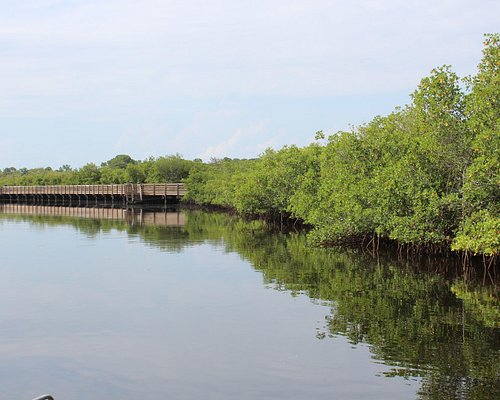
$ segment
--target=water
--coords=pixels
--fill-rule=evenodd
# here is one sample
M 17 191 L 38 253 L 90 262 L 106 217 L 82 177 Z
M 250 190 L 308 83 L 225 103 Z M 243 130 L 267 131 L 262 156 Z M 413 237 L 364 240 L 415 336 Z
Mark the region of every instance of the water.
M 0 205 L 0 397 L 26 400 L 48 391 L 58 400 L 85 399 L 418 399 L 500 399 L 500 314 L 497 285 L 488 275 L 485 286 L 455 273 L 455 267 L 436 261 L 417 265 L 351 251 L 312 249 L 306 246 L 304 235 L 273 233 L 260 222 L 247 222 L 220 214 L 196 212 L 157 212 Z

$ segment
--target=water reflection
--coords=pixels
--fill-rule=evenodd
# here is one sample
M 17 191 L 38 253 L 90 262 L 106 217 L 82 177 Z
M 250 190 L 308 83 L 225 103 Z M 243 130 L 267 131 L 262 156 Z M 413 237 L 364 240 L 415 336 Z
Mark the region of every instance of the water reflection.
M 442 260 L 427 260 L 422 263 L 411 263 L 385 256 L 373 257 L 362 252 L 318 249 L 308 247 L 303 234 L 282 234 L 273 232 L 261 221 L 245 221 L 225 215 L 192 211 L 163 211 L 159 212 L 87 209 L 83 210 L 29 206 L 21 208 L 0 206 L 0 221 L 28 221 L 39 226 L 69 225 L 88 236 L 97 238 L 98 233 L 114 230 L 133 237 L 159 250 L 179 253 L 188 248 L 208 244 L 227 253 L 236 253 L 262 275 L 265 286 L 290 293 L 297 298 L 306 295 L 315 302 L 328 305 L 330 311 L 319 325 L 313 328 L 307 327 L 311 335 L 321 341 L 335 341 L 345 337 L 354 348 L 367 345 L 373 359 L 390 367 L 378 369 L 386 377 L 418 378 L 420 385 L 418 396 L 423 399 L 483 399 L 500 398 L 500 316 L 498 286 L 494 283 L 486 286 L 460 274 L 460 265 L 447 263 Z M 213 275 L 207 284 L 207 289 L 217 293 L 218 286 Z M 206 262 L 212 255 L 208 252 L 200 261 Z M 222 273 L 217 279 L 226 279 Z M 220 374 L 225 368 L 220 364 Z M 200 314 L 200 323 L 205 318 Z M 106 327 L 106 318 L 101 323 Z M 82 329 L 76 324 L 74 329 Z
M 55 206 L 48 206 L 28 204 L 0 204 L 0 213 L 21 216 L 32 216 L 32 220 L 37 220 L 48 223 L 56 221 L 71 223 L 80 219 L 104 221 L 107 220 L 124 222 L 129 225 L 134 226 L 158 226 L 183 227 L 185 222 L 184 217 L 186 215 L 177 208 L 166 209 L 162 209 L 124 208 L 75 207 Z

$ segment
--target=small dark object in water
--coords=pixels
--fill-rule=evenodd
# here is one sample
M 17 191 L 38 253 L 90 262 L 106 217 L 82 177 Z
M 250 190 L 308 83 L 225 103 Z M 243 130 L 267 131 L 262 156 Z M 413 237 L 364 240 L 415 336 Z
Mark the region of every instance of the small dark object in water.
M 40 396 L 33 399 L 34 400 L 54 400 L 54 398 L 50 395 L 46 394 L 41 396 Z

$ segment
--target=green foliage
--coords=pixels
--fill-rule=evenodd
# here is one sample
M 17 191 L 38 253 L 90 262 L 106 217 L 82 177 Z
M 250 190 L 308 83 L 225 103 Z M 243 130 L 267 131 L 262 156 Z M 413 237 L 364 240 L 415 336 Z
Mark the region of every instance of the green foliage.
M 189 175 L 190 170 L 193 166 L 193 162 L 182 158 L 179 154 L 163 157 L 159 157 L 154 163 L 151 174 L 148 178 L 149 181 L 156 182 L 183 182 Z
M 317 144 L 302 148 L 288 146 L 278 151 L 268 150 L 252 163 L 251 169 L 232 163 L 216 163 L 197 167 L 188 180 L 189 198 L 203 204 L 214 204 L 232 208 L 244 214 L 284 214 L 301 219 L 315 228 L 311 235 L 319 243 L 330 243 L 376 236 L 423 248 L 441 248 L 453 244 L 453 249 L 496 256 L 500 253 L 496 242 L 500 197 L 500 136 L 498 132 L 499 101 L 499 35 L 487 35 L 482 59 L 476 76 L 468 78 L 466 87 L 448 65 L 434 69 L 429 76 L 423 79 L 411 97 L 412 103 L 384 117 L 376 117 L 372 121 L 349 132 L 340 132 L 331 136 L 325 146 Z M 318 131 L 315 139 L 325 139 L 324 132 Z
M 239 184 L 235 187 L 234 200 L 234 205 L 237 210 L 243 213 L 272 214 L 281 214 L 288 213 L 295 216 L 300 208 L 308 206 L 301 204 L 300 194 L 302 187 L 306 185 L 305 180 L 310 179 L 311 171 L 318 170 L 319 161 L 318 156 L 320 149 L 316 144 L 305 148 L 299 148 L 295 146 L 287 146 L 278 151 L 269 149 L 255 162 L 253 166 L 244 177 L 240 177 Z
M 134 164 L 137 162 L 128 155 L 122 154 L 120 154 L 111 159 L 106 162 L 104 162 L 100 165 L 103 167 L 106 166 L 111 168 L 112 169 L 124 169 L 130 164 Z
M 92 163 L 88 163 L 81 168 L 76 172 L 76 180 L 78 184 L 94 184 L 100 182 L 101 176 L 101 171 L 96 165 Z
M 306 220 L 316 227 L 314 235 L 320 241 L 335 241 L 375 234 L 393 239 L 403 243 L 424 244 L 447 241 L 455 230 L 460 207 L 459 193 L 461 186 L 462 171 L 467 162 L 467 131 L 464 118 L 464 97 L 460 90 L 458 78 L 446 67 L 433 71 L 430 77 L 423 79 L 418 89 L 413 95 L 413 103 L 402 110 L 398 110 L 386 117 L 376 117 L 373 121 L 350 132 L 340 132 L 330 138 L 321 158 L 321 180 L 318 192 L 318 208 L 306 216 Z
M 135 183 L 144 183 L 146 180 L 147 174 L 143 165 L 139 164 L 128 164 L 126 168 L 126 175 L 125 175 L 128 182 Z
M 235 208 L 234 196 L 238 184 L 243 184 L 240 177 L 246 177 L 254 166 L 255 160 L 247 160 L 227 159 L 213 160 L 209 164 L 199 163 L 195 163 L 186 182 L 188 190 L 185 200 L 195 202 L 199 204 L 208 205 L 208 204 L 230 208 Z
M 486 36 L 483 58 L 478 67 L 478 74 L 468 79 L 467 83 L 471 91 L 467 99 L 467 111 L 470 117 L 468 123 L 473 135 L 472 147 L 473 159 L 465 172 L 465 180 L 463 188 L 463 201 L 464 217 L 461 222 L 460 228 L 453 244 L 454 250 L 464 250 L 477 254 L 496 255 L 500 254 L 499 232 L 500 210 L 500 74 L 500 34 Z
M 278 151 L 269 149 L 256 160 L 244 160 L 232 159 L 214 160 L 207 164 L 196 164 L 192 170 L 186 182 L 188 186 L 188 193 L 185 199 L 202 204 L 210 204 L 234 209 L 243 214 L 289 215 L 298 216 L 298 212 L 305 212 L 313 207 L 309 197 L 314 189 L 319 171 L 319 155 L 322 148 L 318 145 L 314 144 L 304 148 L 299 148 L 295 146 L 286 146 Z
M 199 163 L 183 159 L 180 155 L 176 155 L 156 158 L 149 158 L 141 162 L 134 160 L 129 155 L 119 155 L 103 163 L 99 167 L 93 163 L 89 163 L 78 169 L 73 169 L 68 165 L 64 165 L 54 172 L 51 168 L 18 169 L 11 167 L 0 170 L 0 185 L 45 185 L 78 184 L 97 184 L 140 183 L 181 182 L 187 177 L 192 166 Z
M 18 170 L 12 167 L 6 168 L 2 171 L 0 171 L 0 185 L 46 185 L 69 184 L 75 184 L 75 178 L 74 173 L 68 166 L 55 171 L 50 168 L 38 168 L 30 169 L 22 168 Z
M 128 180 L 127 170 L 120 168 L 113 168 L 109 166 L 102 166 L 100 169 L 100 183 L 115 184 L 126 183 L 132 180 Z
M 453 241 L 452 246 L 452 250 L 464 250 L 472 253 L 475 255 L 481 254 L 489 256 L 494 256 L 500 254 L 500 217 L 497 215 L 493 215 L 487 210 L 481 210 L 472 214 L 463 221 L 459 231 Z

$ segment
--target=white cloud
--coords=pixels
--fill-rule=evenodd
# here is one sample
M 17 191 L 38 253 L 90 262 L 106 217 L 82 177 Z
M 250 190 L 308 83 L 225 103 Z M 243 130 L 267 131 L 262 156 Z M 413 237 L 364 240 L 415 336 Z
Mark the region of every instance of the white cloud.
M 209 146 L 201 156 L 202 159 L 207 160 L 214 158 L 222 158 L 230 155 L 233 150 L 237 148 L 237 146 L 242 136 L 242 129 L 240 128 L 230 137 L 222 142 L 215 146 Z
M 0 82 L 5 92 L 52 96 L 63 94 L 80 94 L 90 90 L 103 90 L 108 93 L 123 92 L 128 96 L 149 85 L 159 85 L 165 90 L 197 96 L 207 96 L 235 93 L 243 95 L 267 94 L 296 95 L 352 94 L 406 88 L 435 65 L 458 62 L 461 68 L 470 70 L 476 62 L 481 32 L 497 27 L 496 15 L 500 14 L 500 4 L 492 1 L 449 0 L 437 2 L 428 0 L 416 1 L 259 1 L 250 3 L 222 1 L 209 2 L 144 0 L 140 2 L 128 0 L 64 2 L 63 1 L 27 1 L 22 8 L 7 17 L 0 17 L 0 40 L 8 46 L 2 46 L 3 59 Z
M 263 152 L 266 148 L 271 147 L 276 148 L 284 145 L 285 133 L 282 129 L 273 134 L 265 122 L 262 121 L 248 126 L 236 129 L 232 134 L 214 146 L 208 146 L 199 157 L 206 161 L 212 158 L 222 158 L 226 157 L 237 158 L 252 158 Z
M 266 133 L 266 126 L 264 122 L 260 122 L 244 128 L 239 128 L 230 136 L 214 146 L 208 146 L 204 152 L 204 153 L 199 156 L 204 160 L 209 160 L 212 158 L 237 157 L 245 158 L 249 157 L 253 157 L 257 154 L 256 149 L 262 147 L 259 145 L 249 145 L 249 143 L 253 143 L 263 137 Z

